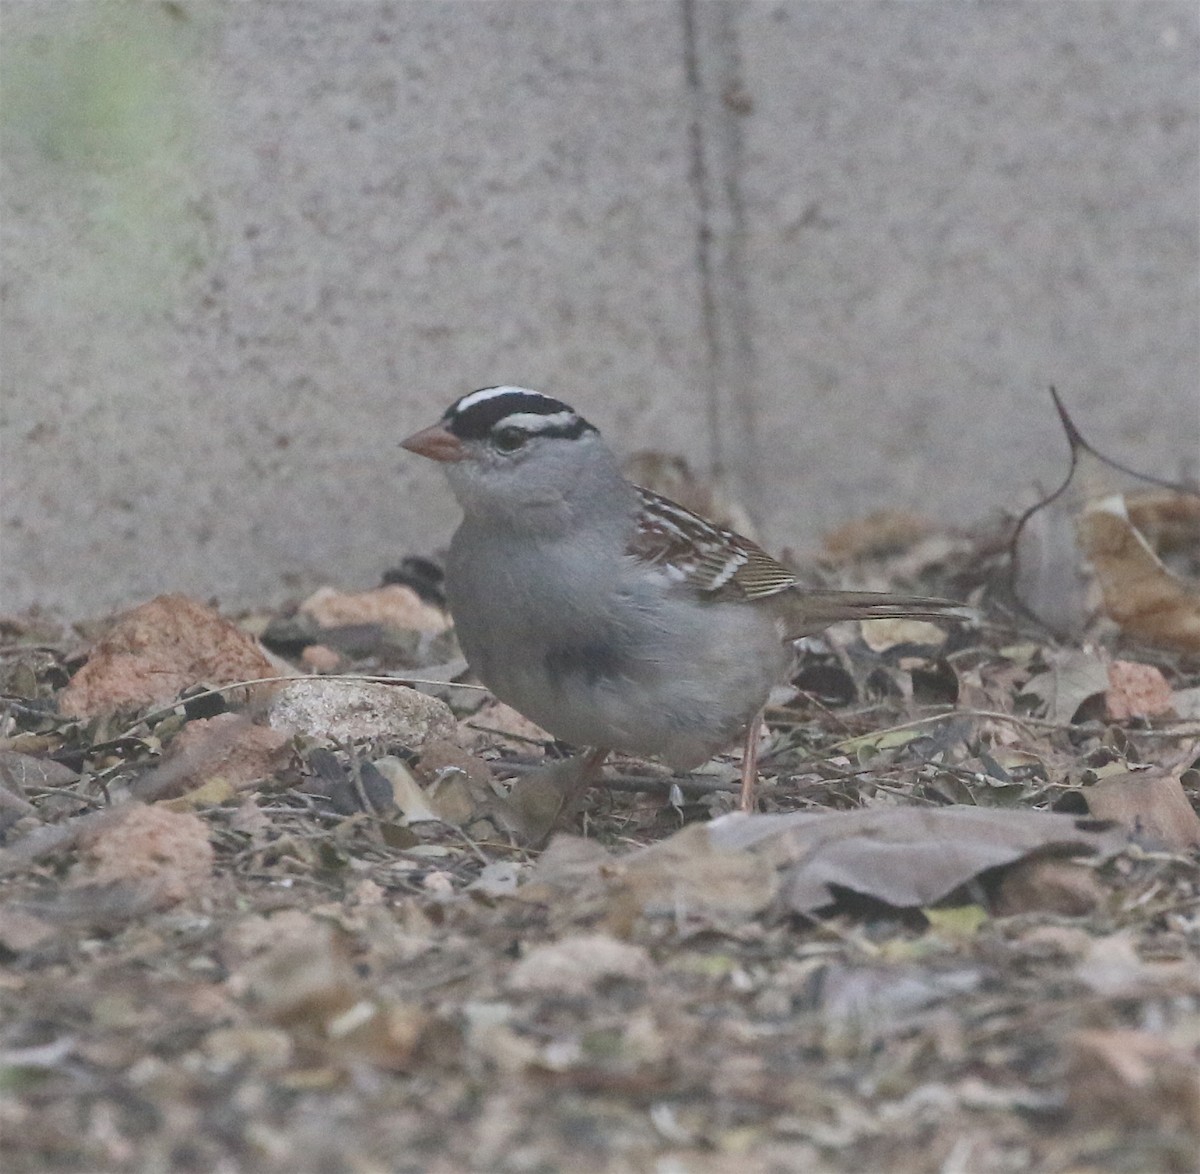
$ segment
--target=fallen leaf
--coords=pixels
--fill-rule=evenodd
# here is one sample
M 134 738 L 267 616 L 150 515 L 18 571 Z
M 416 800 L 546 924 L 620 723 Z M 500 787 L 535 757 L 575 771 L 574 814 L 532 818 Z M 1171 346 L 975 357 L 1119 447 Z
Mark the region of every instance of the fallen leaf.
M 824 1041 L 827 1045 L 845 1039 L 848 1032 L 859 1038 L 878 1039 L 894 1031 L 922 1010 L 977 989 L 983 981 L 982 972 L 972 967 L 939 972 L 917 966 L 849 966 L 833 963 L 821 977 L 819 998 L 826 1034 Z
M 609 874 L 608 882 L 612 924 L 622 931 L 638 916 L 671 916 L 681 923 L 689 921 L 734 926 L 767 909 L 777 894 L 779 882 L 773 863 L 760 853 L 745 852 L 722 844 L 719 837 L 709 833 L 715 824 L 688 826 L 665 840 L 620 859 Z
M 1177 577 L 1162 563 L 1147 535 L 1165 542 L 1182 540 L 1200 550 L 1200 493 L 1136 472 L 1100 453 L 1084 439 L 1054 387 L 1049 390 L 1069 445 L 1070 459 L 1066 477 L 1058 488 L 1031 507 L 1017 520 L 1010 546 L 1013 591 L 1028 610 L 1061 635 L 1080 636 L 1095 613 L 1102 612 L 1117 623 L 1126 634 L 1154 645 L 1179 651 L 1200 650 L 1200 586 Z M 1115 477 L 1141 484 L 1126 494 L 1112 491 Z
M 50 787 L 69 786 L 79 781 L 79 774 L 67 767 L 50 759 L 0 748 L 0 786 L 10 788 L 16 795 L 23 795 L 26 787 Z
M 439 821 L 442 817 L 431 806 L 423 789 L 402 759 L 391 755 L 375 760 L 374 767 L 391 783 L 393 798 L 400 814 L 400 823 L 405 825 L 425 821 Z
M 1135 837 L 1176 851 L 1200 845 L 1200 819 L 1189 802 L 1178 775 L 1147 771 L 1131 772 L 1123 771 L 1083 788 L 1081 792 L 1091 814 L 1097 818 L 1114 821 L 1124 826 Z
M 1045 716 L 1052 720 L 1066 724 L 1072 721 L 1082 705 L 1093 696 L 1107 693 L 1110 685 L 1107 659 L 1091 649 L 1071 649 L 1057 650 L 1047 649 L 1045 655 L 1050 668 L 1032 678 L 1021 688 L 1022 695 L 1031 695 L 1043 700 L 1045 707 Z
M 568 759 L 549 762 L 516 780 L 510 790 L 506 806 L 512 827 L 524 844 L 536 846 L 542 844 L 557 826 L 568 823 L 578 811 L 589 783 L 595 782 L 595 776 L 583 757 L 578 755 Z
M 358 1003 L 358 980 L 350 957 L 347 939 L 336 927 L 325 921 L 290 910 L 287 915 L 268 920 L 261 928 L 268 948 L 239 974 L 239 984 L 248 987 L 260 1012 L 273 1021 L 287 1027 L 302 1025 L 314 1026 L 323 1032 L 326 1022 Z
M 206 1037 L 202 1045 L 205 1055 L 221 1070 L 226 1071 L 245 1066 L 255 1070 L 269 1072 L 283 1070 L 291 1062 L 294 1051 L 291 1038 L 285 1031 L 273 1028 L 251 1027 L 232 1027 L 213 1030 Z
M 838 742 L 831 748 L 841 753 L 858 755 L 879 753 L 886 750 L 900 748 L 917 739 L 927 735 L 928 729 L 913 725 L 905 728 L 884 730 L 870 733 Z
M 173 799 L 163 800 L 161 804 L 166 809 L 177 812 L 194 810 L 198 808 L 223 805 L 234 797 L 235 791 L 228 779 L 218 775 L 209 778 L 199 786 L 188 790 L 186 794 Z
M 1069 917 L 1083 916 L 1099 908 L 1105 897 L 1105 892 L 1092 869 L 1081 863 L 1067 859 L 1035 855 L 1015 863 L 1006 871 L 996 896 L 995 906 L 997 916 L 1009 916 L 1033 912 L 1051 913 Z
M 1187 653 L 1200 652 L 1200 587 L 1173 574 L 1161 561 L 1144 536 L 1132 525 L 1123 495 L 1112 495 L 1090 505 L 1079 522 L 1081 547 L 1095 570 L 1103 596 L 1104 611 L 1128 635 L 1154 646 Z
M 271 777 L 291 756 L 291 736 L 285 732 L 255 723 L 238 714 L 222 713 L 211 718 L 190 720 L 171 742 L 164 764 L 181 767 L 168 793 L 177 796 L 212 784 L 223 783 L 221 798 L 213 798 L 217 791 L 210 789 L 208 799 L 201 799 L 193 793 L 190 797 L 193 802 L 224 802 L 231 794 L 253 787 L 258 781 Z
M 1142 490 L 1126 494 L 1126 507 L 1131 522 L 1160 556 L 1181 553 L 1194 554 L 1200 551 L 1200 493 L 1182 490 L 1178 487 L 1163 487 Z
M 455 742 L 444 739 L 429 739 L 422 745 L 420 755 L 415 767 L 417 777 L 426 785 L 437 783 L 447 772 L 461 773 L 483 788 L 490 788 L 493 773 L 487 762 L 465 750 Z
M 986 870 L 1012 863 L 1042 848 L 1089 853 L 1123 843 L 1123 833 L 1095 828 L 1072 816 L 1023 810 L 951 806 L 940 808 L 868 808 L 845 812 L 721 817 L 706 828 L 714 845 L 729 850 L 749 850 L 770 859 L 781 874 L 780 899 L 787 909 L 807 913 L 833 903 L 838 889 L 846 889 L 901 908 L 931 906 Z
M 510 740 L 525 747 L 532 745 L 543 745 L 552 740 L 547 732 L 503 702 L 493 701 L 478 710 L 474 715 L 459 724 L 458 742 L 469 749 L 495 745 L 498 740 Z

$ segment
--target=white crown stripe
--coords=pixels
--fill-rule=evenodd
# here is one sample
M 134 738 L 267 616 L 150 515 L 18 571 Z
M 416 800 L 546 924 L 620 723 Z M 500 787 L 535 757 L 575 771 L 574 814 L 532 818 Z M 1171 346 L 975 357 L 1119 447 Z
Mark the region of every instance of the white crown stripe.
M 481 389 L 464 396 L 452 408 L 455 414 L 459 414 L 476 405 L 501 396 L 522 396 L 549 399 L 540 393 L 524 388 L 508 385 Z
M 532 433 L 547 431 L 566 426 L 578 420 L 578 416 L 572 411 L 562 411 L 546 415 L 525 412 L 515 413 L 502 417 L 494 427 L 513 427 Z

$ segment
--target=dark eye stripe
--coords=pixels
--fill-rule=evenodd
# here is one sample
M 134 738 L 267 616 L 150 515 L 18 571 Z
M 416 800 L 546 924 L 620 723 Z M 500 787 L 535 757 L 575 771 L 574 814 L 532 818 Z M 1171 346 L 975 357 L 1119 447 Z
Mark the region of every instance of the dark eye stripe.
M 573 438 L 596 429 L 563 402 L 537 393 L 514 390 L 471 402 L 465 409 L 459 410 L 459 404 L 466 400 L 472 400 L 480 393 L 473 393 L 452 405 L 443 418 L 448 430 L 461 439 L 468 440 L 484 439 L 500 422 L 511 416 L 561 416 L 563 421 L 547 422 L 546 428 L 539 428 L 526 421 L 521 424 L 532 435 Z

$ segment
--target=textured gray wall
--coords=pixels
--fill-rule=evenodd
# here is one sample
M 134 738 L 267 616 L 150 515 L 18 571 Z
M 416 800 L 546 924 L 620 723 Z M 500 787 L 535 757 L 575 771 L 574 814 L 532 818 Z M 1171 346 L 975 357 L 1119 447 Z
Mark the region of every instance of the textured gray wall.
M 519 381 L 574 401 L 623 449 L 652 445 L 686 452 L 700 468 L 718 468 L 763 523 L 769 545 L 810 546 L 823 528 L 884 505 L 912 507 L 958 521 L 1013 501 L 1023 485 L 1056 478 L 1064 448 L 1044 391 L 1054 381 L 1093 440 L 1132 463 L 1170 475 L 1200 451 L 1200 20 L 1195 2 L 932 3 L 510 2 L 82 4 L 34 0 L 3 6 L 2 332 L 0 609 L 43 603 L 79 614 L 175 587 L 232 603 L 267 600 L 321 581 L 369 585 L 400 552 L 433 550 L 446 540 L 455 512 L 435 473 L 395 447 L 465 389 Z

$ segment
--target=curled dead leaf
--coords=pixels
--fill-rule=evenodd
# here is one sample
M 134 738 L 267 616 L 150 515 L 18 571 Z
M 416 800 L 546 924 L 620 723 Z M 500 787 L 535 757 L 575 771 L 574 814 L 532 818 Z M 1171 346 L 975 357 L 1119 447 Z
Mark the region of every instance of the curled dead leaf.
M 1183 850 L 1200 845 L 1200 819 L 1191 806 L 1178 775 L 1155 772 L 1122 772 L 1106 777 L 1083 789 L 1082 793 L 1090 813 L 1097 818 L 1114 821 L 1125 827 L 1135 838 L 1173 850 Z
M 241 715 L 226 712 L 209 718 L 189 721 L 172 741 L 164 768 L 170 763 L 173 777 L 170 786 L 156 791 L 156 797 L 180 796 L 206 786 L 210 787 L 210 801 L 220 801 L 269 777 L 290 757 L 292 740 L 287 733 L 251 722 Z M 224 791 L 211 792 L 212 783 L 224 783 Z M 193 793 L 192 802 L 203 801 Z
M 1200 551 L 1200 493 L 1135 471 L 1095 450 L 1083 437 L 1054 388 L 1049 389 L 1071 451 L 1066 477 L 1058 488 L 1028 509 L 1017 521 L 1011 544 L 1013 592 L 1029 611 L 1061 635 L 1080 636 L 1098 610 L 1117 623 L 1125 634 L 1152 645 L 1189 653 L 1200 649 L 1200 585 L 1177 576 L 1161 561 L 1154 542 L 1173 547 L 1190 543 L 1192 551 Z M 1118 479 L 1130 487 L 1127 492 L 1116 492 Z
M 767 858 L 781 874 L 780 900 L 789 911 L 811 912 L 832 903 L 841 888 L 902 908 L 933 905 L 984 871 L 1006 865 L 1042 850 L 1085 853 L 1116 847 L 1125 840 L 1123 833 L 1066 815 L 1021 810 L 952 806 L 941 808 L 867 808 L 849 812 L 723 817 L 709 825 L 709 834 L 717 847 L 750 850 Z
M 1092 504 L 1079 521 L 1080 545 L 1095 570 L 1101 588 L 1105 613 L 1128 635 L 1157 647 L 1192 653 L 1200 651 L 1200 586 L 1178 578 L 1164 565 L 1146 539 L 1132 524 L 1123 496 L 1110 496 Z
M 1104 900 L 1105 893 L 1093 870 L 1078 861 L 1051 856 L 1033 855 L 1014 864 L 1005 874 L 996 897 L 995 910 L 998 916 L 1010 916 L 1032 912 L 1046 912 L 1068 917 L 1081 917 L 1097 909 Z

